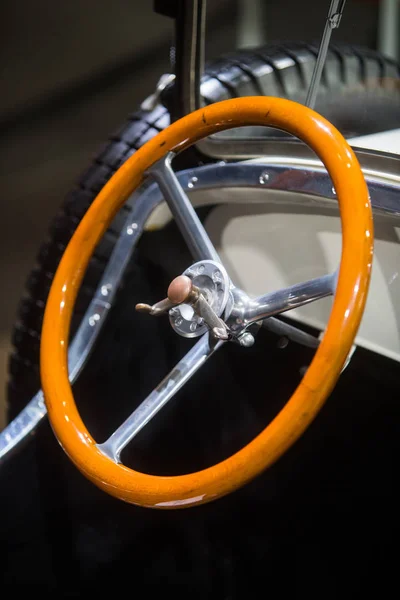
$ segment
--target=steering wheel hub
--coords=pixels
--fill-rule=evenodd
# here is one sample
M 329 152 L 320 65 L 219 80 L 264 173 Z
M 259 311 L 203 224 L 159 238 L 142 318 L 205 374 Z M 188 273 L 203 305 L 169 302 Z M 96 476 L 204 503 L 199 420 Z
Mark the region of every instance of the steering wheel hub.
M 195 263 L 185 270 L 182 275 L 190 279 L 194 288 L 198 290 L 216 315 L 224 319 L 227 315 L 232 304 L 230 300 L 230 293 L 231 283 L 226 270 L 220 263 L 212 260 L 205 260 Z M 201 336 L 209 329 L 204 319 L 194 307 L 192 303 L 183 303 L 178 306 L 171 308 L 169 312 L 169 317 L 171 325 L 176 332 L 183 337 L 192 338 Z

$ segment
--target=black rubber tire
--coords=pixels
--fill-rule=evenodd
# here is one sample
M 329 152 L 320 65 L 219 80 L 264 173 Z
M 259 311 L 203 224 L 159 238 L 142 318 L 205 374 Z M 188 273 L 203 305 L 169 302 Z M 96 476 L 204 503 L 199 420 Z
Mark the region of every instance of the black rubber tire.
M 169 125 L 170 117 L 167 108 L 169 94 L 167 89 L 164 100 L 150 112 L 140 110 L 132 114 L 124 125 L 114 134 L 100 151 L 66 199 L 51 226 L 49 236 L 40 249 L 37 259 L 37 265 L 28 278 L 25 295 L 20 304 L 12 341 L 13 349 L 9 362 L 8 401 L 10 419 L 18 412 L 40 387 L 38 364 L 40 336 L 44 307 L 53 276 L 63 252 L 77 225 L 96 195 L 122 163 L 148 140 Z M 399 126 L 400 120 L 400 68 L 398 64 L 369 49 L 332 45 L 328 56 L 315 109 L 328 118 L 347 136 L 370 133 Z M 206 104 L 229 98 L 250 95 L 274 95 L 304 102 L 317 54 L 317 47 L 309 44 L 292 43 L 284 45 L 263 47 L 259 49 L 233 52 L 213 61 L 206 67 L 201 88 L 203 100 Z M 97 249 L 91 261 L 77 302 L 73 326 L 74 330 L 88 304 L 106 263 L 130 206 L 126 205 L 117 217 Z M 182 161 L 182 166 L 193 165 L 202 158 L 189 153 Z

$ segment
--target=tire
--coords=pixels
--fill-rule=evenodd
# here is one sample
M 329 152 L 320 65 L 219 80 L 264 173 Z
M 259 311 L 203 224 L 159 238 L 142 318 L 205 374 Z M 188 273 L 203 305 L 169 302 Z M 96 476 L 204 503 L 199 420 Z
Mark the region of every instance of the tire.
M 49 236 L 40 249 L 37 259 L 37 265 L 28 278 L 25 295 L 18 308 L 18 319 L 12 335 L 12 351 L 9 362 L 8 394 L 9 418 L 13 418 L 40 387 L 38 364 L 41 326 L 46 299 L 56 268 L 72 234 L 94 198 L 122 163 L 148 140 L 169 125 L 170 117 L 166 107 L 172 88 L 165 92 L 164 104 L 160 103 L 150 112 L 140 110 L 132 114 L 124 125 L 114 134 L 100 151 L 66 199 L 50 227 Z M 392 83 L 400 78 L 400 67 L 393 61 L 369 49 L 332 45 L 327 59 L 315 108 L 342 131 L 345 136 L 362 135 L 396 127 L 400 122 L 400 87 Z M 203 102 L 207 104 L 229 98 L 250 95 L 271 95 L 289 98 L 299 102 L 304 102 L 317 55 L 317 46 L 292 43 L 281 46 L 267 46 L 259 49 L 233 52 L 210 63 L 205 70 L 201 88 Z M 127 204 L 121 211 L 99 245 L 91 261 L 77 303 L 71 330 L 76 328 L 92 296 L 126 216 L 131 208 Z M 205 157 L 186 153 L 180 166 L 193 166 Z

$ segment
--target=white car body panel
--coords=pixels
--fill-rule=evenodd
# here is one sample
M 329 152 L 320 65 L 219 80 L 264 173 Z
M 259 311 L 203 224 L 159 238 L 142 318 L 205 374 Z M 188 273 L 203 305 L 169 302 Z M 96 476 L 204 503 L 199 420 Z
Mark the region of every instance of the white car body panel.
M 266 194 L 262 188 L 240 189 L 228 189 L 217 190 L 220 205 L 212 211 L 206 221 L 206 228 L 233 280 L 250 294 L 257 295 L 334 271 L 339 263 L 341 243 L 340 221 L 339 216 L 295 212 L 292 204 L 286 206 L 281 195 L 277 203 L 272 189 Z M 371 284 L 366 308 L 356 341 L 357 344 L 400 362 L 400 219 L 374 215 L 375 237 L 375 250 Z M 328 298 L 292 311 L 286 315 L 323 331 L 329 316 L 332 299 Z M 355 147 L 371 148 L 400 154 L 400 129 L 348 140 Z M 195 193 L 192 198 L 195 204 L 203 202 Z M 250 194 L 261 196 L 247 203 Z M 262 159 L 252 160 L 259 163 Z

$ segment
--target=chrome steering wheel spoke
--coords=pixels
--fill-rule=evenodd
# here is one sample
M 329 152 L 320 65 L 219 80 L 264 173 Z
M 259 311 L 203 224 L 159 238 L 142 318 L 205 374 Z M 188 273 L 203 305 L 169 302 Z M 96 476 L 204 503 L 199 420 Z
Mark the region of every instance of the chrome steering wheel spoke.
M 179 229 L 192 255 L 195 260 L 212 260 L 216 262 L 221 262 L 217 252 L 190 201 L 173 170 L 171 164 L 175 154 L 169 152 L 167 156 L 156 163 L 148 170 L 147 175 L 156 181 L 169 207 Z
M 334 294 L 336 286 L 337 273 L 333 273 L 316 278 L 275 291 L 268 293 L 245 302 L 242 300 L 234 314 L 236 322 L 236 328 L 243 328 L 255 322 L 260 321 L 305 305 L 320 299 Z
M 129 443 L 175 395 L 180 390 L 208 359 L 224 342 L 220 340 L 215 342 L 210 335 L 205 334 L 177 364 L 159 384 L 122 424 L 105 442 L 97 445 L 100 451 L 117 463 L 121 463 L 120 456 L 122 451 Z

